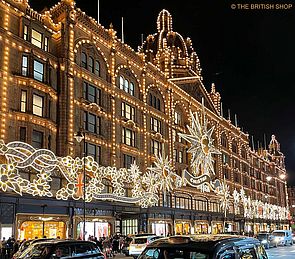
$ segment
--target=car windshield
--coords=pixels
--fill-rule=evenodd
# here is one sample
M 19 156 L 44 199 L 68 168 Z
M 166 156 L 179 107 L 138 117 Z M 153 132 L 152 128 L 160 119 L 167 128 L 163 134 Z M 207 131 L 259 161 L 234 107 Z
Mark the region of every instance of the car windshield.
M 135 238 L 133 243 L 136 244 L 146 244 L 147 242 L 147 238 Z
M 267 234 L 258 234 L 258 238 L 267 238 Z
M 285 236 L 284 232 L 273 232 L 272 235 L 281 237 Z
M 49 254 L 50 250 L 50 245 L 48 244 L 36 244 L 38 245 L 33 245 L 29 247 L 29 248 L 25 250 L 19 258 L 40 258 Z
M 191 249 L 185 248 L 149 248 L 144 251 L 139 258 L 140 259 L 208 259 L 210 258 L 208 253 L 201 251 L 194 250 L 192 247 Z

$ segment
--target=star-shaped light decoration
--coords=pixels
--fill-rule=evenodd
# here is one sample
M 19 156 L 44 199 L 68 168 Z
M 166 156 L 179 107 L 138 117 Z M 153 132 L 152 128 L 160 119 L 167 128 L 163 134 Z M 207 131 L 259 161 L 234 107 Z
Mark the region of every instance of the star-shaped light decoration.
M 209 174 L 207 175 L 215 174 L 213 165 L 214 161 L 212 154 L 221 154 L 221 152 L 215 148 L 213 144 L 214 140 L 212 136 L 214 130 L 214 126 L 209 129 L 207 127 L 207 119 L 205 118 L 204 109 L 203 110 L 203 123 L 200 122 L 197 114 L 195 115 L 190 111 L 191 121 L 191 126 L 187 126 L 189 134 L 178 133 L 180 137 L 191 143 L 191 147 L 187 151 L 192 154 L 191 162 L 191 166 L 193 170 L 193 175 L 198 175 Z
M 179 176 L 173 172 L 172 163 L 173 162 L 167 158 L 169 157 L 163 158 L 161 154 L 158 155 L 160 156 L 156 156 L 155 167 L 149 167 L 148 170 L 155 173 L 158 177 L 159 190 L 163 191 L 165 193 L 173 190 L 174 186 L 172 185 L 175 183 L 179 183 L 179 180 L 180 176 Z
M 227 211 L 229 208 L 229 200 L 230 196 L 229 187 L 226 183 L 225 180 L 224 180 L 221 185 L 221 189 L 219 193 L 218 194 L 220 197 L 220 202 L 221 202 L 220 204 L 221 208 L 224 212 L 225 217 L 226 217 Z

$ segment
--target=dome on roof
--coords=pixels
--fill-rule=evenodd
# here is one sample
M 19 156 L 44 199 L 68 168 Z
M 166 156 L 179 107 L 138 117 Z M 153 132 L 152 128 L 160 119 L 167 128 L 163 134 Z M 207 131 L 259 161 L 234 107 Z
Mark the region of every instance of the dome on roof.
M 172 28 L 172 17 L 168 10 L 163 9 L 159 14 L 157 20 L 157 33 L 148 36 L 146 40 L 140 48 L 140 52 L 145 53 L 147 61 L 151 62 L 157 66 L 170 77 L 187 76 L 189 70 L 193 71 L 200 76 L 201 69 L 200 68 L 199 60 L 196 53 L 194 51 L 191 40 L 189 38 L 185 39 L 177 32 L 174 32 Z M 167 74 L 167 71 L 174 71 L 172 72 Z M 167 56 L 169 61 L 167 64 Z

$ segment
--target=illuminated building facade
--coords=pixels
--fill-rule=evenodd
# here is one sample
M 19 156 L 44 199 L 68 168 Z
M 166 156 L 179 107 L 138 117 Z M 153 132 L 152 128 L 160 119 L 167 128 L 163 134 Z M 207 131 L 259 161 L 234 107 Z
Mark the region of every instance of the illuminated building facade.
M 26 142 L 36 149 L 46 149 L 61 157 L 83 157 L 83 147 L 75 139 L 75 133 L 82 128 L 86 136 L 85 155 L 92 156 L 99 165 L 127 169 L 135 160 L 142 173 L 154 163 L 156 153 L 171 159 L 172 166 L 179 175 L 190 166 L 191 154 L 187 152 L 190 145 L 177 134 L 187 132 L 186 126 L 191 123 L 190 111 L 201 113 L 203 103 L 210 128 L 214 126 L 213 138 L 215 146 L 222 154 L 214 156 L 215 178 L 225 179 L 231 193 L 243 190 L 246 196 L 263 204 L 270 204 L 287 208 L 286 170 L 284 164 L 284 156 L 280 151 L 280 145 L 273 135 L 268 148 L 255 150 L 249 146 L 249 136 L 222 115 L 221 98 L 214 85 L 207 91 L 202 82 L 200 62 L 189 38 L 185 39 L 172 29 L 172 17 L 167 10 L 160 11 L 157 21 L 157 32 L 149 36 L 137 52 L 119 40 L 113 28 L 106 29 L 76 7 L 73 0 L 63 0 L 51 9 L 40 14 L 31 9 L 26 0 L 0 0 L 0 101 L 1 105 L 0 124 L 0 139 L 7 143 L 14 141 Z M 225 231 L 236 231 L 255 232 L 287 227 L 288 222 L 275 215 L 270 219 L 256 218 L 252 215 L 245 219 L 243 206 L 234 214 L 234 200 L 230 201 L 226 218 L 220 206 L 220 199 L 213 192 L 202 192 L 198 189 L 186 186 L 160 196 L 157 207 L 143 208 L 114 201 L 91 202 L 87 204 L 87 234 L 101 236 L 115 233 L 132 234 L 142 231 L 160 234 L 176 233 L 219 233 Z M 5 179 L 1 174 L 1 232 L 3 236 L 13 233 L 19 238 L 33 238 L 37 236 L 62 237 L 79 235 L 82 221 L 82 202 L 74 200 L 57 201 L 53 198 L 22 196 L 6 191 Z M 51 176 L 50 187 L 54 196 L 67 183 L 63 176 L 57 173 Z M 29 170 L 24 170 L 21 177 L 31 182 L 41 177 Z M 106 192 L 111 193 L 113 188 L 109 179 L 104 179 Z M 131 192 L 131 186 L 125 185 L 126 196 Z M 6 158 L 0 156 L 2 164 Z

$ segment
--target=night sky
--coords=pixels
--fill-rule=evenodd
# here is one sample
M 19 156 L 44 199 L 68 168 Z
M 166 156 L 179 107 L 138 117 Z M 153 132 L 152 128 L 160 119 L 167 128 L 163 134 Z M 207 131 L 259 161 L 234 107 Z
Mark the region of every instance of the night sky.
M 121 17 L 124 16 L 124 38 L 126 43 L 136 50 L 141 41 L 141 33 L 145 37 L 156 32 L 156 20 L 159 12 L 165 8 L 171 13 L 173 20 L 173 30 L 180 33 L 184 37 L 190 37 L 201 62 L 203 81 L 206 88 L 210 90 L 212 81 L 221 95 L 225 118 L 229 108 L 232 118 L 235 113 L 238 117 L 238 125 L 246 132 L 254 136 L 255 147 L 257 150 L 257 140 L 264 146 L 264 133 L 268 144 L 273 133 L 281 144 L 281 151 L 285 154 L 289 185 L 295 185 L 295 82 L 295 3 L 288 10 L 278 9 L 274 4 L 274 9 L 268 10 L 263 8 L 254 10 L 250 4 L 264 3 L 264 1 L 213 0 L 209 1 L 204 0 L 168 1 L 164 0 L 134 1 L 128 0 L 120 1 L 100 0 L 100 23 L 108 29 L 111 22 L 119 37 L 121 37 Z M 76 0 L 77 6 L 97 20 L 97 0 Z M 45 6 L 50 7 L 59 1 L 30 0 L 30 5 L 37 11 L 42 10 Z M 248 3 L 248 9 L 240 9 L 237 3 Z M 294 1 L 278 1 L 272 3 L 289 3 Z M 232 4 L 236 4 L 234 10 Z

